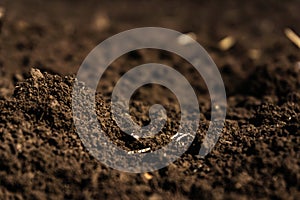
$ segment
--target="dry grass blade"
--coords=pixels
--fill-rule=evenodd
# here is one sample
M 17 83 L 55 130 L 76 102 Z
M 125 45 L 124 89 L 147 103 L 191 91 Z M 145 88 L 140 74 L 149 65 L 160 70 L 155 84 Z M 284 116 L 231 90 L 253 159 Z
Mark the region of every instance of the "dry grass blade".
M 231 36 L 226 36 L 228 37 L 223 38 L 219 43 L 218 45 L 221 50 L 224 51 L 228 50 L 229 49 L 234 46 L 236 42 L 235 38 Z
M 300 47 L 300 38 L 294 31 L 289 28 L 286 28 L 284 31 L 284 32 L 288 39 L 292 41 L 299 49 Z

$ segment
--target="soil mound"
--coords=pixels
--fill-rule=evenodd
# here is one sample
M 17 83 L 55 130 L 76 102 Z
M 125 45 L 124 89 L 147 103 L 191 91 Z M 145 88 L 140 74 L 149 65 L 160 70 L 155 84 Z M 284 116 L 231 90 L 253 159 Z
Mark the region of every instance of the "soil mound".
M 207 127 L 207 120 L 203 119 L 197 138 L 188 152 L 179 160 L 167 167 L 152 173 L 140 174 L 130 174 L 117 171 L 106 167 L 89 155 L 75 131 L 73 123 L 71 107 L 71 94 L 74 77 L 53 75 L 33 69 L 29 78 L 17 84 L 12 98 L 0 101 L 0 133 L 1 147 L 0 156 L 0 199 L 6 199 L 12 197 L 19 199 L 91 199 L 120 199 L 175 199 L 192 199 L 207 198 L 218 199 L 222 197 L 235 198 L 256 198 L 263 197 L 289 199 L 299 199 L 300 176 L 299 161 L 300 118 L 299 91 L 292 91 L 284 98 L 277 96 L 265 96 L 260 100 L 249 95 L 229 97 L 228 114 L 223 133 L 213 151 L 204 159 L 198 158 L 196 154 L 202 133 Z M 97 98 L 98 118 L 110 126 L 107 130 L 117 144 L 126 148 L 140 148 L 133 138 L 113 136 L 118 133 L 116 125 L 110 121 L 109 106 L 98 93 Z M 132 106 L 133 115 L 141 115 L 137 110 L 148 108 L 141 106 L 140 101 L 133 101 Z M 154 146 L 161 141 L 153 141 Z M 126 146 L 128 140 L 133 142 Z M 276 99 L 281 99 L 279 104 Z

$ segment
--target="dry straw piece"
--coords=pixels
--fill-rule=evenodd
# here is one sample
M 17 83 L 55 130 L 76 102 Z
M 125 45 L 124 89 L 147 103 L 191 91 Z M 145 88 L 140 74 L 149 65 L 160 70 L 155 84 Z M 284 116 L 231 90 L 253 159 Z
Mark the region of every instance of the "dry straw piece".
M 292 41 L 299 49 L 300 47 L 300 38 L 294 31 L 289 28 L 286 28 L 284 31 L 284 32 L 288 39 Z
M 229 49 L 234 46 L 236 42 L 235 38 L 231 36 L 228 36 L 226 37 L 221 40 L 220 40 L 218 45 L 221 50 L 224 51 L 228 50 Z

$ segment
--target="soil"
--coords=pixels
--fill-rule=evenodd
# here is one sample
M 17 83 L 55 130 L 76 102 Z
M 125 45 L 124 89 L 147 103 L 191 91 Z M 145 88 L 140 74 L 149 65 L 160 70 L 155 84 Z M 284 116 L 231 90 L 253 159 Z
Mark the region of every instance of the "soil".
M 18 0 L 0 2 L 0 6 L 6 10 L 0 21 L 0 100 L 0 199 L 149 199 L 153 200 L 166 199 L 300 199 L 300 49 L 285 36 L 284 29 L 289 28 L 300 34 L 298 7 L 300 7 L 300 1 L 294 0 L 282 2 L 277 0 L 259 1 L 174 1 L 108 1 L 99 3 L 98 1 L 63 1 Z M 112 119 L 110 111 L 109 97 L 116 82 L 126 71 L 142 63 L 155 62 L 166 64 L 180 71 L 189 81 L 194 88 L 198 97 L 201 112 L 199 130 L 193 143 L 186 153 L 177 161 L 162 169 L 150 173 L 134 174 L 117 171 L 102 164 L 89 154 L 76 133 L 72 118 L 71 95 L 75 74 L 84 58 L 99 42 L 121 31 L 141 26 L 156 26 L 174 29 L 184 33 L 193 32 L 197 37 L 198 42 L 206 49 L 219 68 L 225 84 L 228 104 L 226 120 L 221 137 L 211 153 L 202 159 L 197 154 L 210 121 L 210 100 L 201 77 L 184 59 L 167 52 L 150 49 L 131 52 L 118 58 L 105 73 L 100 82 L 96 98 L 98 119 L 112 141 L 128 151 L 150 147 L 154 150 L 168 143 L 171 135 L 177 132 L 180 112 L 176 98 L 168 89 L 157 85 L 147 85 L 138 89 L 132 98 L 130 111 L 134 120 L 141 125 L 149 124 L 148 109 L 152 104 L 159 103 L 167 107 L 168 121 L 160 134 L 148 140 L 137 140 L 123 133 Z M 228 36 L 235 38 L 235 44 L 229 49 L 223 52 L 218 46 L 219 41 Z

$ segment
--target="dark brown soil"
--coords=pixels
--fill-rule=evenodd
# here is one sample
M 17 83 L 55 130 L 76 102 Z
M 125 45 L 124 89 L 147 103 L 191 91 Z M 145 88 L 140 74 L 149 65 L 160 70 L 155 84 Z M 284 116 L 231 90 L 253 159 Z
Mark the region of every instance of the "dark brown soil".
M 299 0 L 281 2 L 276 0 L 239 2 L 241 1 L 139 1 L 131 2 L 119 1 L 109 2 L 87 1 L 56 1 L 22 0 L 1 2 L 0 5 L 7 11 L 1 20 L 0 47 L 0 142 L 0 199 L 213 199 L 300 199 L 300 55 L 299 50 L 284 34 L 284 28 L 290 28 L 300 34 Z M 168 122 L 161 134 L 150 140 L 138 141 L 122 133 L 111 118 L 109 96 L 115 83 L 127 70 L 142 63 L 157 62 L 167 64 L 181 72 L 194 87 L 198 96 L 201 113 L 201 121 L 196 138 L 187 152 L 173 164 L 160 170 L 144 174 L 133 174 L 117 171 L 102 164 L 88 153 L 75 131 L 71 109 L 71 93 L 75 74 L 86 55 L 100 42 L 106 38 L 123 30 L 143 26 L 162 26 L 184 32 L 195 32 L 198 40 L 213 58 L 220 70 L 226 87 L 228 104 L 226 121 L 221 137 L 211 153 L 203 159 L 197 156 L 204 135 L 208 127 L 210 116 L 210 101 L 204 84 L 201 78 L 189 64 L 179 57 L 166 52 L 154 50 L 143 50 L 129 53 L 117 59 L 106 72 L 98 87 L 97 108 L 98 119 L 108 135 L 116 144 L 127 150 L 139 149 L 150 146 L 153 150 L 168 143 L 169 137 L 177 131 L 180 112 L 176 98 L 168 89 L 155 85 L 142 86 L 132 98 L 131 111 L 133 118 L 141 125 L 149 123 L 147 114 L 150 104 L 160 103 L 166 106 L 168 113 Z M 224 37 L 229 35 L 237 39 L 235 45 L 227 51 L 223 51 L 218 48 L 218 42 Z M 253 50 L 259 51 L 259 55 L 253 56 Z M 39 68 L 43 73 L 31 68 Z

